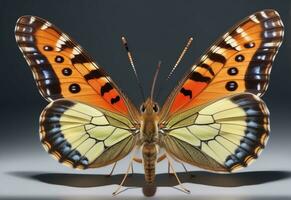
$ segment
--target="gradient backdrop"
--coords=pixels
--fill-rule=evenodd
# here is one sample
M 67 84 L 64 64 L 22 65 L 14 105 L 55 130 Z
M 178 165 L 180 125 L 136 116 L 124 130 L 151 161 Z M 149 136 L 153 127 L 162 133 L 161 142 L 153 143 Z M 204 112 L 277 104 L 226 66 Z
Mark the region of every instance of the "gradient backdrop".
M 16 20 L 23 15 L 35 15 L 48 20 L 56 25 L 75 39 L 111 76 L 120 87 L 138 106 L 142 100 L 124 49 L 121 43 L 121 36 L 126 36 L 136 62 L 137 71 L 147 95 L 158 61 L 162 61 L 161 75 L 157 85 L 163 85 L 159 102 L 162 102 L 186 71 L 214 41 L 240 20 L 256 11 L 269 8 L 276 9 L 280 14 L 285 25 L 285 39 L 274 62 L 269 89 L 263 98 L 267 104 L 271 113 L 271 136 L 266 149 L 259 160 L 249 168 L 233 175 L 222 175 L 200 171 L 199 169 L 191 168 L 196 178 L 190 180 L 188 176 L 182 173 L 180 174 L 193 195 L 187 195 L 173 188 L 176 183 L 174 179 L 165 174 L 159 174 L 157 198 L 183 198 L 192 199 L 196 197 L 201 199 L 222 198 L 250 199 L 254 197 L 266 199 L 276 196 L 287 198 L 291 196 L 290 168 L 291 136 L 290 130 L 291 106 L 291 56 L 290 52 L 291 8 L 291 1 L 278 1 L 228 0 L 212 1 L 208 0 L 198 1 L 181 0 L 177 1 L 156 1 L 152 0 L 134 1 L 125 0 L 119 1 L 109 0 L 105 1 L 57 0 L 42 1 L 32 0 L 0 0 L 0 56 L 1 60 L 0 75 L 1 134 L 0 143 L 0 197 L 22 198 L 43 197 L 52 198 L 85 197 L 97 199 L 111 198 L 111 193 L 123 176 L 118 175 L 108 179 L 95 174 L 107 173 L 111 168 L 100 169 L 83 172 L 72 170 L 60 165 L 45 153 L 39 142 L 38 133 L 38 119 L 40 113 L 47 103 L 38 92 L 33 79 L 32 74 L 16 44 L 14 36 L 14 28 Z M 143 175 L 136 174 L 127 181 L 127 186 L 138 186 L 121 194 L 119 198 L 129 198 L 133 199 L 143 196 L 140 190 L 143 184 Z M 165 84 L 162 80 L 166 77 L 181 51 L 190 35 L 194 38 L 193 44 L 179 66 L 171 80 Z M 122 173 L 128 165 L 125 160 L 118 167 L 117 172 Z M 166 173 L 166 162 L 157 169 L 161 173 Z M 142 167 L 136 166 L 136 173 L 142 173 Z M 176 166 L 179 172 L 181 166 Z

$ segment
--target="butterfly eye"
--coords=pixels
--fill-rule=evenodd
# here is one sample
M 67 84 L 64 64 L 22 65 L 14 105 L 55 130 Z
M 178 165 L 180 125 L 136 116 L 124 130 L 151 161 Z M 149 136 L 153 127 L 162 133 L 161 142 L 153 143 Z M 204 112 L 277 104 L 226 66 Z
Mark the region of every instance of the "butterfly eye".
M 143 103 L 140 108 L 140 110 L 142 113 L 145 112 L 145 107 Z
M 157 104 L 154 104 L 153 106 L 153 110 L 156 112 L 160 111 L 159 110 L 159 108 Z

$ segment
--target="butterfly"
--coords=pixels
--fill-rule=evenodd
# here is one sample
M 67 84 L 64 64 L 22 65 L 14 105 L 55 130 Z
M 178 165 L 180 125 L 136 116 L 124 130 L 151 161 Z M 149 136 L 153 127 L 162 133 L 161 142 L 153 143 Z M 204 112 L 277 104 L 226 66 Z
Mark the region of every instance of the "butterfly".
M 271 67 L 283 39 L 283 24 L 278 13 L 274 10 L 269 9 L 252 14 L 233 27 L 208 49 L 198 62 L 194 64 L 168 97 L 161 109 L 152 95 L 138 109 L 101 67 L 91 59 L 82 47 L 75 42 L 66 34 L 46 20 L 33 16 L 23 16 L 18 19 L 15 30 L 16 40 L 18 45 L 33 73 L 34 78 L 40 93 L 49 103 L 40 115 L 40 140 L 46 150 L 62 164 L 78 169 L 97 168 L 115 163 L 133 152 L 130 163 L 134 161 L 143 163 L 146 183 L 153 184 L 155 180 L 155 169 L 156 163 L 166 158 L 182 162 L 212 171 L 231 172 L 247 166 L 259 155 L 266 144 L 270 132 L 269 112 L 267 107 L 261 98 L 267 89 L 269 83 Z M 122 182 L 114 194 L 119 191 L 125 180 L 131 165 L 129 166 Z M 142 151 L 142 157 L 138 158 L 133 155 L 138 148 Z M 162 155 L 158 154 L 162 149 L 166 152 Z M 170 167 L 174 171 L 173 165 L 170 161 Z M 175 172 L 176 179 L 181 183 Z M 182 189 L 188 190 L 181 185 Z

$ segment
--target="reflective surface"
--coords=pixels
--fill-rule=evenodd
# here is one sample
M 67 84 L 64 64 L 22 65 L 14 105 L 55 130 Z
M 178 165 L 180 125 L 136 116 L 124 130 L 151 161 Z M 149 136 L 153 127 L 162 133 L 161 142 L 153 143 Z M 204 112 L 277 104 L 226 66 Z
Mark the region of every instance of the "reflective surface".
M 39 152 L 33 152 L 30 147 L 17 146 L 24 152 L 16 152 L 4 155 L 1 155 L 1 171 L 0 175 L 1 185 L 1 196 L 18 197 L 25 197 L 68 198 L 72 197 L 77 198 L 112 198 L 111 194 L 123 178 L 123 174 L 127 167 L 128 163 L 128 158 L 118 163 L 115 173 L 110 177 L 106 176 L 110 171 L 112 166 L 102 168 L 94 170 L 78 171 L 60 165 L 38 146 Z M 280 155 L 280 151 L 288 148 L 279 149 L 277 144 L 272 150 L 268 149 L 265 152 L 255 163 L 245 170 L 231 174 L 221 174 L 202 171 L 196 168 L 190 166 L 186 166 L 190 173 L 183 172 L 183 168 L 177 162 L 175 165 L 179 176 L 184 184 L 191 192 L 191 194 L 186 194 L 181 191 L 174 176 L 167 174 L 167 162 L 158 163 L 157 170 L 158 174 L 156 178 L 157 191 L 155 197 L 160 199 L 173 198 L 182 197 L 186 199 L 210 199 L 215 197 L 230 199 L 243 199 L 262 198 L 266 195 L 277 199 L 278 196 L 287 197 L 291 195 L 289 188 L 291 184 L 291 171 L 289 168 L 290 159 L 286 160 L 288 153 L 286 152 Z M 129 176 L 125 184 L 124 190 L 115 198 L 122 199 L 126 197 L 131 198 L 144 198 L 141 190 L 145 185 L 142 166 L 138 164 L 134 164 L 134 174 Z

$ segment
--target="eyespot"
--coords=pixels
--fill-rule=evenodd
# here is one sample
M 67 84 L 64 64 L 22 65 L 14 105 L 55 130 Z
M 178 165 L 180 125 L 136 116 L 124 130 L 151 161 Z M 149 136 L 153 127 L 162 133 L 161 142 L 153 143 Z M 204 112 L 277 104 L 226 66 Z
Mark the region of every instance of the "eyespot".
M 142 113 L 145 112 L 145 105 L 143 103 L 140 107 L 140 110 Z
M 156 112 L 160 111 L 159 110 L 159 108 L 157 104 L 154 104 L 153 106 L 153 110 Z

